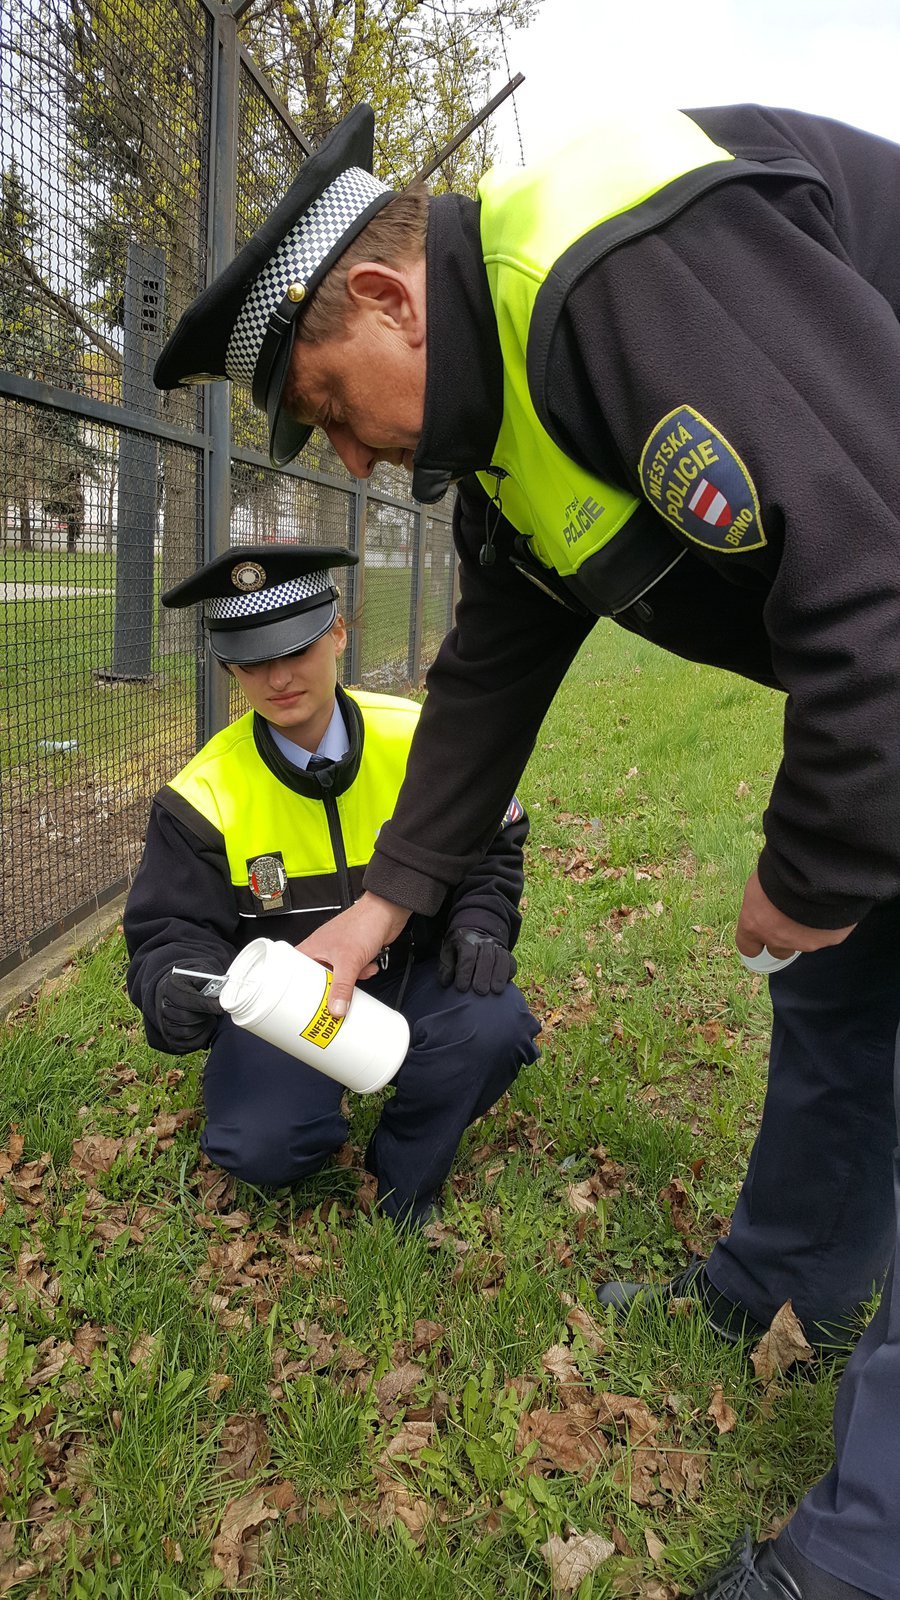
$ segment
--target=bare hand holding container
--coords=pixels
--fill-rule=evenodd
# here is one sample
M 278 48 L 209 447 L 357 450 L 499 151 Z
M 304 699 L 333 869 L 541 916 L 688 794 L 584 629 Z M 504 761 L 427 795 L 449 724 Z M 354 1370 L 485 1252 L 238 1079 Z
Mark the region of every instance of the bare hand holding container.
M 394 1078 L 409 1050 L 409 1025 L 401 1014 L 358 988 L 354 989 L 345 1018 L 333 1018 L 326 1005 L 332 979 L 331 972 L 286 942 L 258 938 L 245 947 L 229 966 L 218 1000 L 234 1022 L 357 1093 L 377 1092 Z

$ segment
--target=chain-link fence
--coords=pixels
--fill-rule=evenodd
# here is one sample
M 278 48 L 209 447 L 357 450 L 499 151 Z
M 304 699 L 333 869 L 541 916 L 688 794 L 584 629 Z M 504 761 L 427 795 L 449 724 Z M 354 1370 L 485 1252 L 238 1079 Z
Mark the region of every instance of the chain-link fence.
M 286 541 L 345 543 L 362 558 L 346 575 L 345 614 L 353 623 L 343 680 L 397 692 L 417 682 L 452 618 L 455 574 L 447 504 L 425 509 L 409 500 L 407 475 L 382 466 L 368 484 L 351 478 L 319 435 L 298 468 L 275 474 L 268 464 L 261 416 L 226 385 L 158 395 L 151 377 L 155 355 L 183 309 L 251 234 L 293 179 L 310 147 L 239 43 L 234 8 L 203 0 L 21 0 L 0 8 L 0 838 L 4 876 L 0 975 L 123 890 L 138 861 L 151 794 L 230 713 L 227 675 L 206 671 L 197 618 L 159 608 L 159 593 L 230 542 Z

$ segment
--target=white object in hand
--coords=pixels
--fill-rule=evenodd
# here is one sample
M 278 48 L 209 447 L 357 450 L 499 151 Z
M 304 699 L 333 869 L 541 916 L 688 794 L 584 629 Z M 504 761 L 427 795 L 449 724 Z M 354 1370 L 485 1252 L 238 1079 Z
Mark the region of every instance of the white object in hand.
M 741 961 L 748 970 L 759 973 L 772 974 L 785 968 L 794 962 L 802 954 L 799 950 L 784 958 L 779 958 L 773 955 L 764 945 L 762 949 L 757 955 L 749 956 L 739 952 Z
M 365 1094 L 382 1088 L 395 1076 L 409 1051 L 409 1026 L 402 1014 L 355 987 L 345 1018 L 334 1018 L 326 1006 L 333 976 L 330 970 L 285 942 L 258 938 L 245 947 L 230 965 L 218 1000 L 234 1022 L 354 1091 Z

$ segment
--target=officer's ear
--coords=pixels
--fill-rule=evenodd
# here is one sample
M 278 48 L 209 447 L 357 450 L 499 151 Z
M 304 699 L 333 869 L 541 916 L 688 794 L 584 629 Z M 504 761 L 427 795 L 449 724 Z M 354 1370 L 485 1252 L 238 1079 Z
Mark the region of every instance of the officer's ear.
M 378 322 L 400 333 L 413 349 L 425 341 L 424 260 L 396 268 L 380 262 L 366 261 L 356 262 L 347 273 L 346 284 L 349 301 L 356 311 L 369 314 Z
M 330 631 L 334 646 L 335 660 L 340 659 L 346 648 L 348 640 L 347 630 L 343 615 L 339 612 Z

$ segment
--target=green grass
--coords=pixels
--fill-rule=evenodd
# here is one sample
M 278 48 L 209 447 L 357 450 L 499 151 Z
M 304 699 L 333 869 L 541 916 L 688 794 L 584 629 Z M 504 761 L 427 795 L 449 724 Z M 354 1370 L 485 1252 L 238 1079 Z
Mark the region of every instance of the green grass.
M 744 1525 L 769 1529 L 828 1464 L 835 1371 L 763 1392 L 738 1352 L 720 1346 L 695 1318 L 648 1307 L 621 1326 L 604 1322 L 599 1353 L 565 1324 L 572 1301 L 594 1311 L 593 1284 L 610 1273 L 666 1275 L 685 1262 L 685 1243 L 659 1193 L 675 1177 L 686 1186 L 693 1238 L 710 1245 L 734 1201 L 761 1102 L 768 1021 L 766 989 L 739 966 L 730 941 L 742 884 L 760 844 L 759 820 L 778 753 L 781 705 L 761 690 L 666 657 L 610 628 L 598 628 L 559 695 L 519 790 L 533 817 L 519 979 L 544 1022 L 542 1058 L 465 1140 L 446 1199 L 447 1239 L 432 1249 L 357 1208 L 360 1154 L 376 1108 L 362 1099 L 352 1106 L 354 1161 L 273 1196 L 226 1184 L 197 1157 L 200 1058 L 166 1059 L 146 1048 L 123 990 L 124 953 L 117 937 L 89 952 L 6 1031 L 0 1123 L 20 1128 L 26 1149 L 2 1187 L 6 1342 L 0 1398 L 0 1492 L 16 1549 L 0 1558 L 24 1564 L 9 1593 L 80 1600 L 179 1600 L 226 1592 L 212 1553 L 225 1506 L 254 1489 L 269 1498 L 257 1550 L 232 1591 L 265 1600 L 296 1594 L 328 1600 L 550 1599 L 551 1581 L 539 1547 L 553 1534 L 615 1531 L 620 1551 L 580 1585 L 579 1599 L 688 1593 Z M 582 1472 L 532 1466 L 533 1450 L 515 1451 L 522 1413 L 565 1410 L 565 1395 L 540 1358 L 567 1341 L 589 1394 L 638 1396 L 658 1420 L 656 1465 L 649 1480 L 625 1435 L 608 1426 L 604 1457 Z M 572 1210 L 565 1191 L 598 1173 L 598 1145 L 622 1168 L 610 1194 L 583 1216 Z M 109 1168 L 87 1178 L 72 1157 L 73 1142 L 99 1134 L 121 1141 Z M 410 1416 L 431 1435 L 407 1458 L 383 1454 Z M 378 1384 L 412 1357 L 422 1369 L 392 1403 Z M 721 1437 L 706 1412 L 719 1385 L 738 1419 Z M 227 1247 L 249 1237 L 253 1260 L 229 1271 Z M 79 1360 L 76 1332 L 89 1327 L 97 1348 Z M 413 1351 L 422 1321 L 441 1329 Z M 650 1558 L 647 1531 L 666 1547 Z

